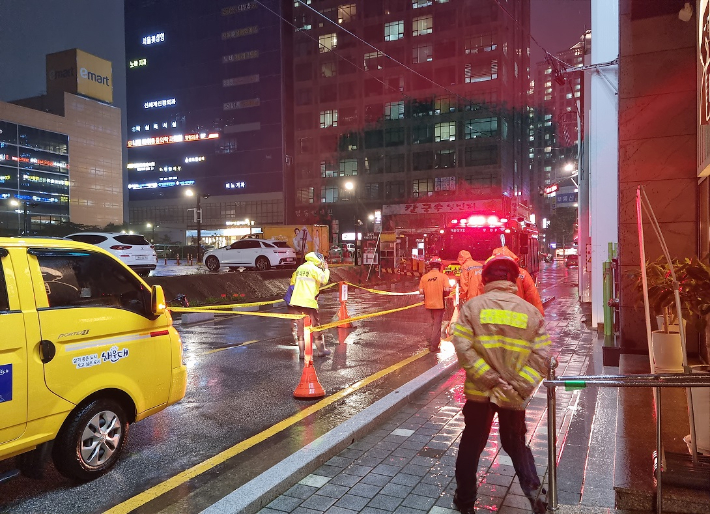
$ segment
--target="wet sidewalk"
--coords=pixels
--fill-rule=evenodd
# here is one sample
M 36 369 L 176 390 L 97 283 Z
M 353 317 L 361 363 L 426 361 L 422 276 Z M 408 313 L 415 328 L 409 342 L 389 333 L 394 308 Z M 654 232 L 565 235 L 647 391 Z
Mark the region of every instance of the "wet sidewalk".
M 464 372 L 459 369 L 418 395 L 370 433 L 356 441 L 261 509 L 260 514 L 351 514 L 356 513 L 447 514 L 455 512 L 452 501 L 456 485 L 454 473 L 458 444 L 464 425 L 461 409 L 465 399 L 463 392 Z M 559 359 L 558 375 L 580 375 L 586 373 L 594 353 L 597 333 L 585 326 L 583 313 L 577 299 L 575 274 L 564 268 L 555 268 L 546 273 L 540 287 L 542 295 L 557 298 L 546 307 L 547 328 L 553 340 L 553 352 Z M 480 459 L 477 512 L 486 513 L 514 514 L 531 512 L 529 502 L 522 493 L 510 459 L 501 449 L 495 419 L 489 442 Z M 527 409 L 528 440 L 534 454 L 539 477 L 547 483 L 547 422 L 546 389 L 541 386 Z M 614 490 L 603 483 L 606 477 L 596 477 L 597 495 L 585 506 L 581 491 L 565 491 L 569 498 L 580 498 L 572 506 L 562 507 L 559 512 L 613 512 Z M 580 398 L 580 391 L 566 392 L 560 388 L 557 393 L 558 442 L 563 445 Z M 578 476 L 568 478 L 561 486 L 585 483 L 587 448 L 570 447 L 565 456 L 566 462 L 578 462 L 567 472 Z M 443 342 L 442 349 L 452 348 L 450 343 Z

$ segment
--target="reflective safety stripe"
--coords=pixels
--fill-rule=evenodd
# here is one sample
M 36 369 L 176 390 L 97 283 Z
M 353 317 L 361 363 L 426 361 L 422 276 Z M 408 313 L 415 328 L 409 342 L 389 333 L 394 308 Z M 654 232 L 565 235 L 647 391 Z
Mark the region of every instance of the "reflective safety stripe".
M 506 325 L 518 328 L 527 328 L 528 314 L 511 311 L 498 309 L 483 309 L 480 313 L 480 324 L 497 324 Z
M 547 346 L 551 344 L 551 340 L 548 334 L 544 336 L 540 336 L 535 338 L 534 341 L 534 348 L 537 349 Z
M 490 396 L 488 392 L 481 391 L 477 389 L 473 389 L 469 388 L 470 389 L 465 389 L 465 394 L 470 395 L 477 396 L 486 397 Z
M 486 372 L 492 368 L 482 359 L 480 358 L 473 364 L 472 369 L 476 377 L 479 377 L 486 373 Z
M 453 335 L 458 336 L 468 339 L 473 339 L 473 331 L 470 329 L 460 324 L 455 323 L 453 327 Z
M 526 365 L 521 369 L 519 373 L 521 377 L 522 377 L 531 383 L 535 384 L 541 380 L 542 378 L 538 372 L 529 366 Z
M 483 347 L 489 349 L 500 347 L 503 347 L 512 351 L 530 353 L 531 348 L 528 342 L 522 339 L 511 338 L 499 335 L 495 335 L 491 336 L 478 336 L 476 340 L 480 341 Z

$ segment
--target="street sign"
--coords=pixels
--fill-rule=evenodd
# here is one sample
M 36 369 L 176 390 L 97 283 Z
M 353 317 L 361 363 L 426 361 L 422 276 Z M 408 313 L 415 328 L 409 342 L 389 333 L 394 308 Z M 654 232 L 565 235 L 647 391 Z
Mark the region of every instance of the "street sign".
M 543 191 L 545 195 L 550 195 L 555 192 L 559 190 L 559 185 L 560 184 L 556 183 L 545 187 Z

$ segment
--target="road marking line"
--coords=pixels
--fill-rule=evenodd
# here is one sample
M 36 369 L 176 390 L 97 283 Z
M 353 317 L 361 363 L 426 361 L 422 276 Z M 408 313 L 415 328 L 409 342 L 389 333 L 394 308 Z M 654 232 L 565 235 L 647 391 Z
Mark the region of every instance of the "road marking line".
M 105 514 L 127 514 L 166 493 L 176 488 L 192 479 L 273 436 L 306 418 L 308 416 L 340 400 L 346 396 L 395 371 L 409 364 L 430 353 L 428 350 L 423 350 L 387 368 L 367 377 L 340 391 L 275 424 L 266 430 L 247 439 L 151 488 L 125 501 L 106 511 Z
M 240 347 L 258 342 L 258 340 L 253 340 L 245 342 L 244 342 L 237 345 L 230 346 L 216 349 L 205 352 L 203 355 L 206 355 L 222 351 Z

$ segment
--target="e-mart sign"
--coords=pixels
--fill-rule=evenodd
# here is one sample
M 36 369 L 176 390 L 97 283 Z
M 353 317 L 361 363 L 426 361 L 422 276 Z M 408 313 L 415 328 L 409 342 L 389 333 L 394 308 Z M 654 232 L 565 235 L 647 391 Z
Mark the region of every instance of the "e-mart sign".
M 78 49 L 73 49 L 52 54 L 46 56 L 47 82 L 47 91 L 64 91 L 82 95 L 108 103 L 113 103 L 113 91 L 112 68 L 111 62 L 82 51 Z

